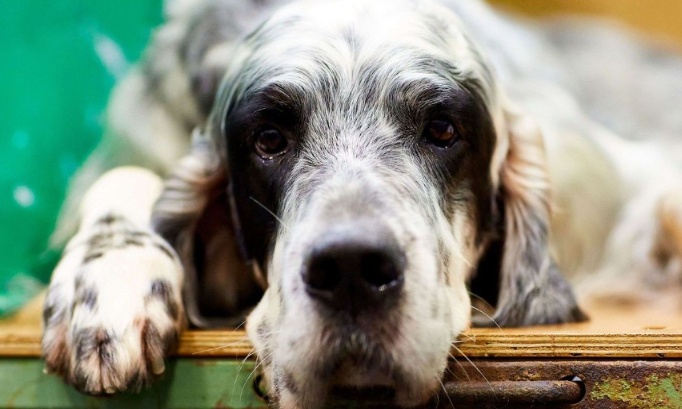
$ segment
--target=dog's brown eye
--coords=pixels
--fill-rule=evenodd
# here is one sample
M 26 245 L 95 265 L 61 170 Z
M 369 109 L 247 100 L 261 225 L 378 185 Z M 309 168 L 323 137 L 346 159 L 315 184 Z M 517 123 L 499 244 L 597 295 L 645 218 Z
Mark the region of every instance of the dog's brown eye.
M 288 141 L 280 131 L 272 128 L 268 128 L 257 132 L 255 136 L 254 145 L 256 152 L 262 157 L 266 159 L 271 159 L 274 157 L 284 153 L 288 146 Z
M 425 140 L 432 144 L 442 148 L 447 148 L 453 145 L 457 140 L 459 136 L 455 126 L 450 122 L 442 120 L 432 120 L 427 125 L 424 131 L 423 136 Z

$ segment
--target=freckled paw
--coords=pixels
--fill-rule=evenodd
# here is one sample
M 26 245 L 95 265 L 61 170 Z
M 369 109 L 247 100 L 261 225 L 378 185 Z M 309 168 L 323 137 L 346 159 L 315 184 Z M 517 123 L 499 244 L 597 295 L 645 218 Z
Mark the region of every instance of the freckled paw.
M 93 245 L 92 239 L 82 241 L 67 252 L 55 271 L 45 302 L 43 317 L 44 324 L 43 351 L 47 372 L 59 375 L 82 392 L 95 395 L 109 394 L 124 391 L 136 391 L 148 385 L 165 370 L 164 356 L 174 347 L 185 320 L 181 297 L 182 279 L 182 267 L 171 249 L 152 232 L 138 233 L 131 239 L 129 230 L 122 238 L 116 235 L 107 238 L 115 241 L 114 245 L 104 243 L 101 233 L 81 236 L 98 238 Z M 103 219 L 102 223 L 113 225 L 115 220 Z
M 184 322 L 184 313 L 176 292 L 167 280 L 157 279 L 148 284 L 146 292 L 139 291 L 134 298 L 130 294 L 116 295 L 122 302 L 118 304 L 96 304 L 103 299 L 111 300 L 112 294 L 101 287 L 90 291 L 100 297 L 81 297 L 76 295 L 71 307 L 61 310 L 52 306 L 49 295 L 45 310 L 45 330 L 43 340 L 43 351 L 47 373 L 55 373 L 84 393 L 95 395 L 110 394 L 125 391 L 138 391 L 149 384 L 165 371 L 164 356 L 175 347 Z M 89 302 L 93 298 L 100 301 Z
M 59 374 L 68 382 L 84 393 L 95 395 L 111 394 L 124 391 L 137 391 L 150 385 L 152 381 L 164 372 L 165 368 L 164 358 L 167 351 L 176 343 L 178 332 L 175 328 L 161 332 L 148 320 L 140 320 L 120 335 L 103 327 L 72 328 L 68 337 L 68 343 L 61 345 L 56 349 L 62 353 L 56 355 L 50 348 L 46 349 L 46 372 Z

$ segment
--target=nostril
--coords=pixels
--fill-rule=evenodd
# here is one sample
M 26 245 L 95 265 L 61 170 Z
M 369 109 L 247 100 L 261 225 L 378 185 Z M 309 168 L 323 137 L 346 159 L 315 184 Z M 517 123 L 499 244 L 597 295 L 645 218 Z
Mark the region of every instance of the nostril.
M 406 255 L 391 234 L 384 229 L 376 226 L 371 229 L 353 224 L 331 229 L 311 247 L 302 267 L 301 276 L 305 290 L 309 296 L 326 304 L 334 309 L 350 311 L 356 313 L 366 307 L 387 306 L 389 302 L 399 299 L 398 295 L 404 283 L 404 273 L 406 262 Z
M 341 273 L 334 258 L 330 256 L 318 256 L 313 258 L 305 271 L 303 275 L 303 279 L 309 289 L 319 292 L 333 292 L 338 286 L 342 278 Z
M 373 248 L 365 243 L 358 244 L 354 242 L 345 243 L 325 247 L 314 252 L 302 274 L 302 278 L 307 290 L 311 295 L 328 299 L 336 297 L 358 296 L 367 290 L 374 292 L 382 293 L 401 286 L 403 281 L 404 257 L 397 252 L 388 251 L 384 248 Z
M 365 254 L 361 258 L 360 271 L 363 280 L 376 290 L 382 292 L 399 285 L 402 280 L 402 263 L 399 257 L 393 256 L 389 254 L 381 252 L 370 252 Z

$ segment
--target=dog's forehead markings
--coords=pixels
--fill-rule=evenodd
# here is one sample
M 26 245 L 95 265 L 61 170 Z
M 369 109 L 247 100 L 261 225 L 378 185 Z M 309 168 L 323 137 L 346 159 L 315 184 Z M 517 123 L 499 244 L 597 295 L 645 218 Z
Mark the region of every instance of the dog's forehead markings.
M 244 48 L 237 53 L 240 57 L 229 72 L 237 77 L 228 82 L 241 88 L 232 90 L 230 101 L 240 100 L 250 88 L 263 86 L 264 81 L 277 82 L 320 87 L 320 80 L 326 76 L 335 75 L 345 82 L 362 84 L 363 78 L 372 73 L 383 79 L 392 78 L 399 74 L 410 73 L 415 77 L 436 72 L 449 81 L 476 80 L 487 84 L 486 73 L 481 70 L 480 57 L 472 47 L 456 18 L 450 11 L 432 3 L 418 5 L 410 1 L 391 1 L 389 5 L 380 0 L 371 2 L 364 1 L 311 3 L 295 4 L 283 8 L 247 38 Z

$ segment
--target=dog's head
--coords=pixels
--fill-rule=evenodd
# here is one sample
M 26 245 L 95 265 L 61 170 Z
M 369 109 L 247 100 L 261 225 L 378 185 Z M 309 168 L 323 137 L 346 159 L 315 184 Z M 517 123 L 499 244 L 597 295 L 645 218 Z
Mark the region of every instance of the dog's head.
M 218 196 L 230 212 L 229 224 L 244 254 L 266 273 L 268 288 L 248 320 L 248 330 L 269 381 L 270 391 L 286 407 L 316 407 L 332 385 L 386 385 L 396 389 L 396 404 L 407 406 L 422 403 L 438 389 L 453 340 L 470 324 L 471 306 L 467 283 L 477 275 L 476 285 L 496 289 L 494 321 L 504 326 L 571 321 L 581 317 L 571 292 L 552 262 L 548 250 L 549 190 L 541 135 L 531 120 L 514 110 L 495 81 L 495 75 L 454 14 L 430 2 L 353 0 L 344 2 L 302 3 L 285 6 L 235 48 L 204 134 L 179 176 L 191 181 L 161 199 L 161 206 L 182 189 L 195 195 L 195 215 Z M 175 228 L 161 227 L 178 238 L 177 222 Z

